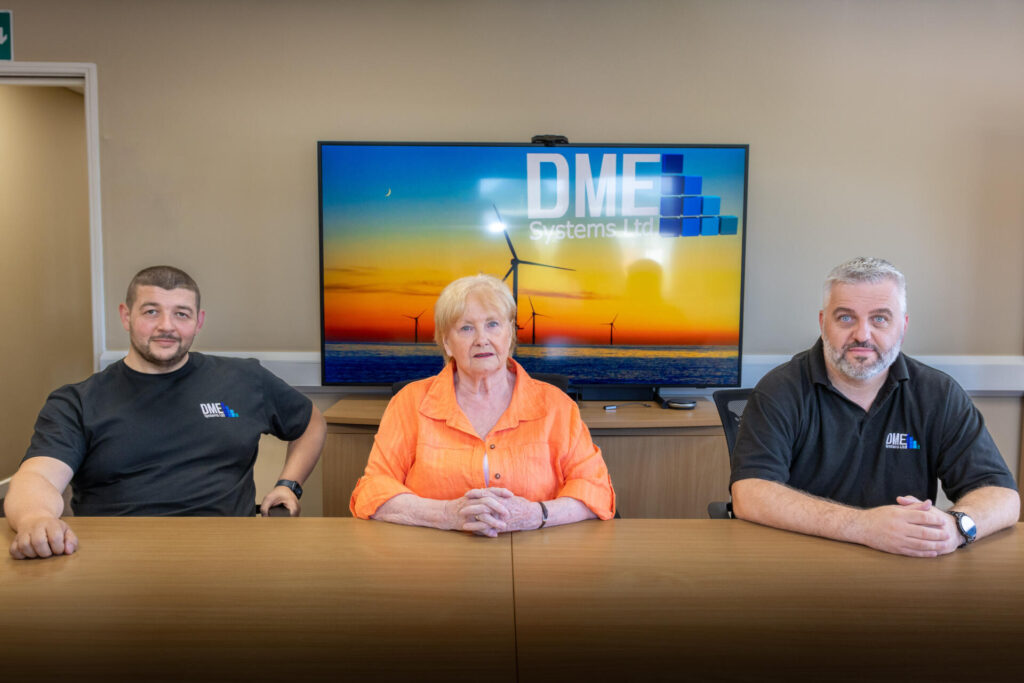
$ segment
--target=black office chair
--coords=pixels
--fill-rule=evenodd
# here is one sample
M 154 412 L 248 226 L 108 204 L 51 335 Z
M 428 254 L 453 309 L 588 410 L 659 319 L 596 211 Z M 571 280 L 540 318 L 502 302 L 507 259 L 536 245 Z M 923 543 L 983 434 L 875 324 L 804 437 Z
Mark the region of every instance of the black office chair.
M 718 411 L 725 435 L 731 464 L 733 451 L 743 411 L 751 393 L 752 389 L 725 389 L 714 392 L 713 397 Z M 731 502 L 719 501 L 713 501 L 708 504 L 707 512 L 711 519 L 728 519 L 733 517 Z
M 392 384 L 391 391 L 392 396 L 396 395 L 399 391 L 409 384 L 420 379 L 425 379 L 423 378 L 414 378 L 405 380 L 397 381 Z
M 286 507 L 282 504 L 278 504 L 268 509 L 268 517 L 289 517 L 290 513 Z M 261 508 L 258 503 L 254 505 L 254 516 L 261 517 Z
M 568 376 L 562 374 L 552 373 L 541 373 L 530 373 L 530 377 L 537 380 L 546 382 L 555 386 L 568 394 L 570 393 L 569 387 L 570 379 Z
M 570 380 L 568 376 L 554 373 L 529 373 L 533 379 L 546 382 L 557 387 L 567 394 L 570 394 L 569 385 Z M 403 388 L 410 383 L 418 379 L 408 379 L 392 383 L 392 397 L 396 394 Z

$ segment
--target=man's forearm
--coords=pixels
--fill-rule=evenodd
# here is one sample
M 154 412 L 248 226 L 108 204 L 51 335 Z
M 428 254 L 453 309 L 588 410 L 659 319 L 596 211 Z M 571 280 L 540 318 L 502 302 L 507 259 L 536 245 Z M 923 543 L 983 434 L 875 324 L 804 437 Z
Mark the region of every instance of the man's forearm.
M 977 538 L 981 538 L 1017 523 L 1020 513 L 1020 496 L 1016 490 L 998 486 L 986 486 L 974 490 L 963 496 L 953 505 L 952 509 L 964 512 L 972 518 L 977 526 Z
M 858 532 L 857 520 L 860 510 L 813 496 L 772 481 L 757 479 L 743 479 L 732 484 L 733 512 L 736 517 L 772 527 L 849 542 L 864 543 Z
M 313 405 L 313 411 L 308 425 L 304 433 L 297 439 L 288 444 L 285 462 L 279 478 L 303 482 L 307 479 L 319 460 L 326 437 L 326 422 L 318 409 Z
M 10 527 L 17 532 L 22 524 L 22 520 L 47 516 L 57 518 L 63 514 L 64 502 L 61 493 L 43 475 L 30 471 L 20 471 L 12 477 L 9 490 L 4 501 L 4 511 Z

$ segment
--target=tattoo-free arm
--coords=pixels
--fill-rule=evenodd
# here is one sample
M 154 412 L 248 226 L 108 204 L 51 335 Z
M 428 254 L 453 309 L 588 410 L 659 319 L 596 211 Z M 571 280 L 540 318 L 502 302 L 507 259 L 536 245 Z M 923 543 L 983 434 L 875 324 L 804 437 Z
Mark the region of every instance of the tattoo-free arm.
M 912 556 L 931 557 L 952 552 L 961 543 L 951 516 L 935 507 L 930 502 L 907 498 L 897 499 L 896 504 L 866 509 L 855 508 L 813 496 L 773 481 L 750 478 L 736 481 L 732 484 L 733 509 L 736 517 L 772 527 L 864 545 L 891 553 Z
M 1013 525 L 1018 521 L 1020 513 L 1020 496 L 1016 490 L 998 486 L 986 486 L 975 489 L 964 495 L 950 509 L 964 512 L 974 520 L 977 526 L 977 538 L 981 538 Z
M 39 456 L 24 461 L 12 479 L 3 505 L 8 523 L 16 535 L 10 549 L 11 555 L 17 559 L 21 559 L 73 553 L 77 549 L 78 539 L 64 521 L 60 519 L 64 509 L 62 494 L 73 476 L 71 468 L 65 463 L 54 458 Z
M 326 437 L 326 421 L 317 407 L 313 405 L 309 423 L 301 436 L 288 444 L 285 463 L 278 479 L 286 479 L 304 483 L 319 460 Z M 270 507 L 281 504 L 287 507 L 291 516 L 297 516 L 301 509 L 298 500 L 289 488 L 281 486 L 271 490 L 261 503 L 261 513 L 266 515 Z

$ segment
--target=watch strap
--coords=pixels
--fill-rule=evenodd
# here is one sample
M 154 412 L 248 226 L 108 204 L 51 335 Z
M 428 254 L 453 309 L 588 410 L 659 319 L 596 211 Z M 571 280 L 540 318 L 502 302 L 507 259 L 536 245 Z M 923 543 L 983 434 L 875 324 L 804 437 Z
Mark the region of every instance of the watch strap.
M 289 488 L 295 495 L 297 499 L 301 498 L 303 491 L 302 487 L 297 481 L 286 479 L 281 479 L 276 482 L 275 487 L 282 486 Z
M 972 543 L 976 540 L 977 529 L 973 519 L 963 512 L 954 510 L 947 510 L 955 519 L 957 529 L 963 539 L 963 543 L 959 547 Z M 969 523 L 969 528 L 966 527 Z

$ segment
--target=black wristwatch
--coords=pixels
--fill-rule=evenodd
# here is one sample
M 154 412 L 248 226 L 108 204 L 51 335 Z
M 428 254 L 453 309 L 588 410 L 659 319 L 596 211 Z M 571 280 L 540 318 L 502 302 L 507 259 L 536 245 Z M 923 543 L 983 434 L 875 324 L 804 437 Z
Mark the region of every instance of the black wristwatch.
M 968 515 L 962 512 L 953 510 L 947 511 L 955 518 L 958 531 L 965 540 L 959 547 L 972 543 L 976 540 L 977 530 L 974 520 Z
M 294 480 L 282 479 L 276 482 L 275 486 L 283 486 L 289 488 L 295 495 L 298 500 L 302 497 L 303 490 L 300 484 Z

